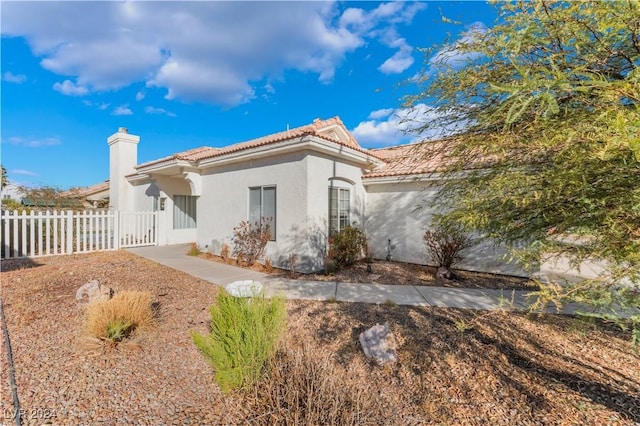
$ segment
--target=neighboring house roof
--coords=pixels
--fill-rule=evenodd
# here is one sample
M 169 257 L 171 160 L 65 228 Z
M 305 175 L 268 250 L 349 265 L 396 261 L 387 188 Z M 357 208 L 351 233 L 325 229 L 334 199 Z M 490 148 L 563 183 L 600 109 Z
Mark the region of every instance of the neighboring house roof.
M 104 198 L 109 196 L 109 181 L 107 180 L 97 184 L 82 188 L 73 188 L 69 190 L 65 191 L 60 194 L 63 197 L 92 200 L 97 199 Z
M 174 154 L 170 156 L 162 158 L 138 165 L 137 169 L 158 165 L 178 160 L 182 160 L 196 163 L 195 162 L 273 144 L 284 141 L 307 136 L 314 136 L 342 146 L 346 146 L 359 152 L 378 157 L 369 150 L 362 148 L 353 137 L 346 129 L 341 119 L 337 116 L 326 120 L 316 119 L 313 123 L 228 146 L 221 148 L 202 147 Z

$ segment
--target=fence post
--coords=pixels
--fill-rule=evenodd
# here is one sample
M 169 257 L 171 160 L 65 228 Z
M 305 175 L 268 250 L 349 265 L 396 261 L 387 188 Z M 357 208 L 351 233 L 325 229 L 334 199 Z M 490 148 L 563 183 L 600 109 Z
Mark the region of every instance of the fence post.
M 66 217 L 65 221 L 66 227 L 66 254 L 73 254 L 73 230 L 74 226 L 73 221 L 73 211 L 69 210 L 66 213 Z
M 114 249 L 117 250 L 120 248 L 120 211 L 116 209 L 113 213 L 114 235 L 113 239 L 114 243 Z

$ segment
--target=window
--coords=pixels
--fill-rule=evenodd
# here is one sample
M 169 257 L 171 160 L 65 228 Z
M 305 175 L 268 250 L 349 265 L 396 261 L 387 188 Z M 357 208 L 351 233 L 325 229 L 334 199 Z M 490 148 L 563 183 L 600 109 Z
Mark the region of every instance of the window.
M 185 229 L 196 228 L 196 196 L 174 195 L 173 224 L 173 229 Z
M 249 188 L 249 215 L 248 219 L 250 223 L 261 223 L 263 218 L 269 221 L 271 232 L 271 241 L 275 241 L 276 237 L 276 186 L 263 186 L 261 187 L 253 187 Z
M 350 189 L 330 187 L 329 190 L 329 235 L 339 232 L 346 227 L 350 225 Z

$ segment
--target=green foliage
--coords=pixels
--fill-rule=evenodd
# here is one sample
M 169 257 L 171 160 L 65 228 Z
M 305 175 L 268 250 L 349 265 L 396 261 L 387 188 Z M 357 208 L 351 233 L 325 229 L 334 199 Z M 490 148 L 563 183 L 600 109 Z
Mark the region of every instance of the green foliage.
M 188 252 L 187 250 L 187 255 L 190 256 L 197 256 L 200 254 L 200 250 L 197 243 L 193 242 L 195 243 L 191 243 Z
M 640 3 L 636 1 L 604 2 L 570 2 L 534 1 L 530 2 L 499 2 L 500 22 L 486 31 L 469 30 L 462 41 L 443 48 L 468 61 L 453 67 L 445 62 L 449 55 L 439 53 L 427 59 L 431 73 L 425 74 L 419 94 L 406 99 L 408 104 L 425 102 L 435 109 L 438 120 L 428 120 L 420 132 L 465 123 L 464 133 L 432 145 L 434 151 L 429 155 L 440 155 L 444 175 L 463 179 L 446 179 L 434 203 L 448 212 L 447 219 L 511 246 L 520 245 L 512 254 L 525 265 L 532 268 L 551 256 L 566 255 L 576 264 L 586 259 L 602 259 L 610 265 L 609 274 L 598 279 L 558 286 L 556 297 L 565 301 L 577 301 L 594 306 L 623 326 L 639 326 L 616 309 L 620 306 L 640 306 L 640 292 L 631 290 L 640 283 L 640 104 Z M 621 281 L 627 283 L 629 292 L 614 290 Z M 541 296 L 548 298 L 553 292 L 543 292 Z
M 444 267 L 448 269 L 453 265 L 463 260 L 462 251 L 472 246 L 472 240 L 457 226 L 444 226 L 442 225 L 430 230 L 427 230 L 423 236 L 423 240 L 425 244 L 427 255 L 430 260 L 435 262 L 437 267 Z
M 195 344 L 215 370 L 215 379 L 222 391 L 226 392 L 256 383 L 262 374 L 265 362 L 271 358 L 277 349 L 277 344 L 286 326 L 286 312 L 284 300 L 279 298 L 267 299 L 262 296 L 249 298 L 237 298 L 223 291 L 218 296 L 215 303 L 210 307 L 211 321 L 211 331 L 207 334 L 192 332 L 192 337 Z
M 6 168 L 4 166 L 0 165 L 1 171 L 1 177 L 0 186 L 4 188 L 5 186 L 9 184 L 9 180 L 8 180 Z
M 132 322 L 122 319 L 114 319 L 107 324 L 106 329 L 106 339 L 111 341 L 115 343 L 120 342 L 130 334 L 133 326 Z
M 256 222 L 252 223 L 248 221 L 241 221 L 239 225 L 233 228 L 233 240 L 234 246 L 232 255 L 236 257 L 240 263 L 245 263 L 250 266 L 254 264 L 257 260 L 263 256 L 268 242 L 272 236 L 271 231 L 270 220 L 263 218 L 261 223 Z
M 339 232 L 332 235 L 329 241 L 330 244 L 328 257 L 335 263 L 332 267 L 338 269 L 342 267 L 351 265 L 364 256 L 367 251 L 367 239 L 365 234 L 361 229 L 349 226 L 344 228 Z
M 24 208 L 21 203 L 14 199 L 2 199 L 1 201 L 2 209 L 5 210 L 12 211 L 17 210 L 22 211 Z M 31 210 L 27 209 L 27 213 Z

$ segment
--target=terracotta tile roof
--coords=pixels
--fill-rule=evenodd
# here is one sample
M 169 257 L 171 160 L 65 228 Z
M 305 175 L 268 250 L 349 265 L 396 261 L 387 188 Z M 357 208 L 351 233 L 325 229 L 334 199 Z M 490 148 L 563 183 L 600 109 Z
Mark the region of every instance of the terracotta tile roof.
M 325 132 L 335 126 L 345 127 L 339 117 L 334 117 L 326 120 L 315 119 L 313 123 L 239 143 L 220 148 L 202 147 L 179 153 L 166 157 L 139 165 L 137 168 L 140 168 L 173 160 L 185 160 L 195 162 L 228 154 L 255 148 L 305 136 L 315 136 L 356 150 L 377 157 L 376 154 L 361 147 L 348 131 L 346 133 L 348 141 L 339 140 L 338 136 Z
M 432 140 L 403 145 L 371 150 L 372 153 L 383 160 L 385 164 L 365 174 L 363 178 L 370 178 L 417 175 L 442 172 L 453 166 L 455 169 L 462 168 L 469 170 L 490 167 L 495 163 L 495 156 L 483 154 L 478 150 L 463 145 L 466 138 L 459 135 L 436 140 Z M 457 158 L 448 154 L 453 154 L 454 148 L 464 148 L 464 158 Z
M 77 188 L 73 188 L 63 192 L 60 195 L 64 197 L 79 198 L 84 198 L 89 196 L 93 194 L 109 190 L 109 180 L 93 185 L 87 187 Z
M 420 174 L 432 173 L 442 169 L 443 161 L 443 157 L 438 148 L 442 147 L 443 141 L 430 141 L 371 150 L 373 153 L 383 160 L 386 164 L 365 174 L 362 178 L 402 176 Z

